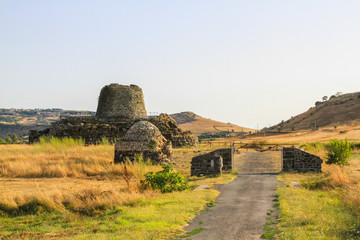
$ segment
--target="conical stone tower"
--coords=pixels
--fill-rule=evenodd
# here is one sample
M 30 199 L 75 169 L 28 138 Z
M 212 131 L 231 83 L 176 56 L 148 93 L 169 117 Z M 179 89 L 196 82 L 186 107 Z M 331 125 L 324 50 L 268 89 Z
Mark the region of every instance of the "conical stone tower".
M 133 121 L 139 119 L 147 119 L 143 93 L 141 88 L 135 85 L 127 86 L 113 83 L 102 88 L 100 93 L 96 117 L 102 120 L 111 122 L 128 121 Z

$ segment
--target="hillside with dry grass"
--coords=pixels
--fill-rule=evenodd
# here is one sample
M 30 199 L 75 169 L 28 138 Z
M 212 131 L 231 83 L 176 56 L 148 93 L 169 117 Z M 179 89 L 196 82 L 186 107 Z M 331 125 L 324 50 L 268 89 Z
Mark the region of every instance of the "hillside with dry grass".
M 271 131 L 279 131 L 283 132 L 300 130 L 311 129 L 316 129 L 320 127 L 331 127 L 335 128 L 342 125 L 348 125 L 352 124 L 357 125 L 360 121 L 360 92 L 356 92 L 335 96 L 331 96 L 329 100 L 322 101 L 316 102 L 314 107 L 312 107 L 307 111 L 291 118 L 291 119 L 282 122 L 270 128 Z
M 243 127 L 230 123 L 225 123 L 205 118 L 198 115 L 192 112 L 180 112 L 182 113 L 171 114 L 171 117 L 175 119 L 175 120 L 179 125 L 182 129 L 191 131 L 198 136 L 205 133 L 217 133 L 227 131 L 237 133 L 247 133 L 255 130 L 249 128 Z

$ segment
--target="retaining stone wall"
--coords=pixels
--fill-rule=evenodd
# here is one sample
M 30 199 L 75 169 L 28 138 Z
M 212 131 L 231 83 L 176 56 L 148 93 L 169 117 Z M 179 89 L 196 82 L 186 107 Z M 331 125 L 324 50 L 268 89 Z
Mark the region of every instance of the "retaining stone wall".
M 191 176 L 209 175 L 214 174 L 220 174 L 224 171 L 229 171 L 233 170 L 233 162 L 234 148 L 227 148 L 225 149 L 220 149 L 207 153 L 192 158 L 191 165 Z
M 285 171 L 292 170 L 294 171 L 303 173 L 308 172 L 321 172 L 321 165 L 323 161 L 320 157 L 317 156 L 301 150 L 301 149 L 290 147 L 292 148 L 284 148 L 286 147 L 282 148 L 282 169 Z

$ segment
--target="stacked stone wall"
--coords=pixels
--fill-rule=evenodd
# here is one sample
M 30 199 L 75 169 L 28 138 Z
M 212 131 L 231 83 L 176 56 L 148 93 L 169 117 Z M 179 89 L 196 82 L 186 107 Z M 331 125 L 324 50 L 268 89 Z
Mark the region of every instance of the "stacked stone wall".
M 41 136 L 51 136 L 59 138 L 64 138 L 68 137 L 71 138 L 78 139 L 82 138 L 85 142 L 85 144 L 97 144 L 103 141 L 104 137 L 111 143 L 115 143 L 119 139 L 123 137 L 128 129 L 129 129 L 133 122 L 111 122 L 111 123 L 100 120 L 94 117 L 83 117 L 79 118 L 73 117 L 69 117 L 56 122 L 52 124 L 51 128 L 43 131 L 30 131 L 29 142 L 32 143 L 38 142 Z
M 321 165 L 323 161 L 320 157 L 317 156 L 301 150 L 302 149 L 294 148 L 284 148 L 286 147 L 282 148 L 282 169 L 285 171 L 294 170 L 292 171 L 304 173 L 307 172 L 321 172 Z
M 233 158 L 234 152 L 233 148 L 227 148 L 225 149 L 220 149 L 207 153 L 192 158 L 191 165 L 191 176 L 209 175 L 214 174 L 220 174 L 224 171 L 233 171 Z

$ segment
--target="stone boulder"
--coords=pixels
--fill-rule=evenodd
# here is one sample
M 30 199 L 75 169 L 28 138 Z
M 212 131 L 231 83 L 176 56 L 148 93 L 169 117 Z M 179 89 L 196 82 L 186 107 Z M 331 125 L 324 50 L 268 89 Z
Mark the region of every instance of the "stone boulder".
M 138 155 L 142 155 L 143 160 L 149 160 L 154 163 L 160 163 L 169 162 L 171 158 L 172 154 L 172 146 L 171 142 L 167 140 L 161 133 L 157 127 L 151 123 L 147 121 L 139 121 L 132 126 L 127 132 L 122 140 L 117 141 L 115 145 L 115 154 L 114 163 L 118 163 L 125 162 L 128 158 L 130 161 L 134 161 Z

